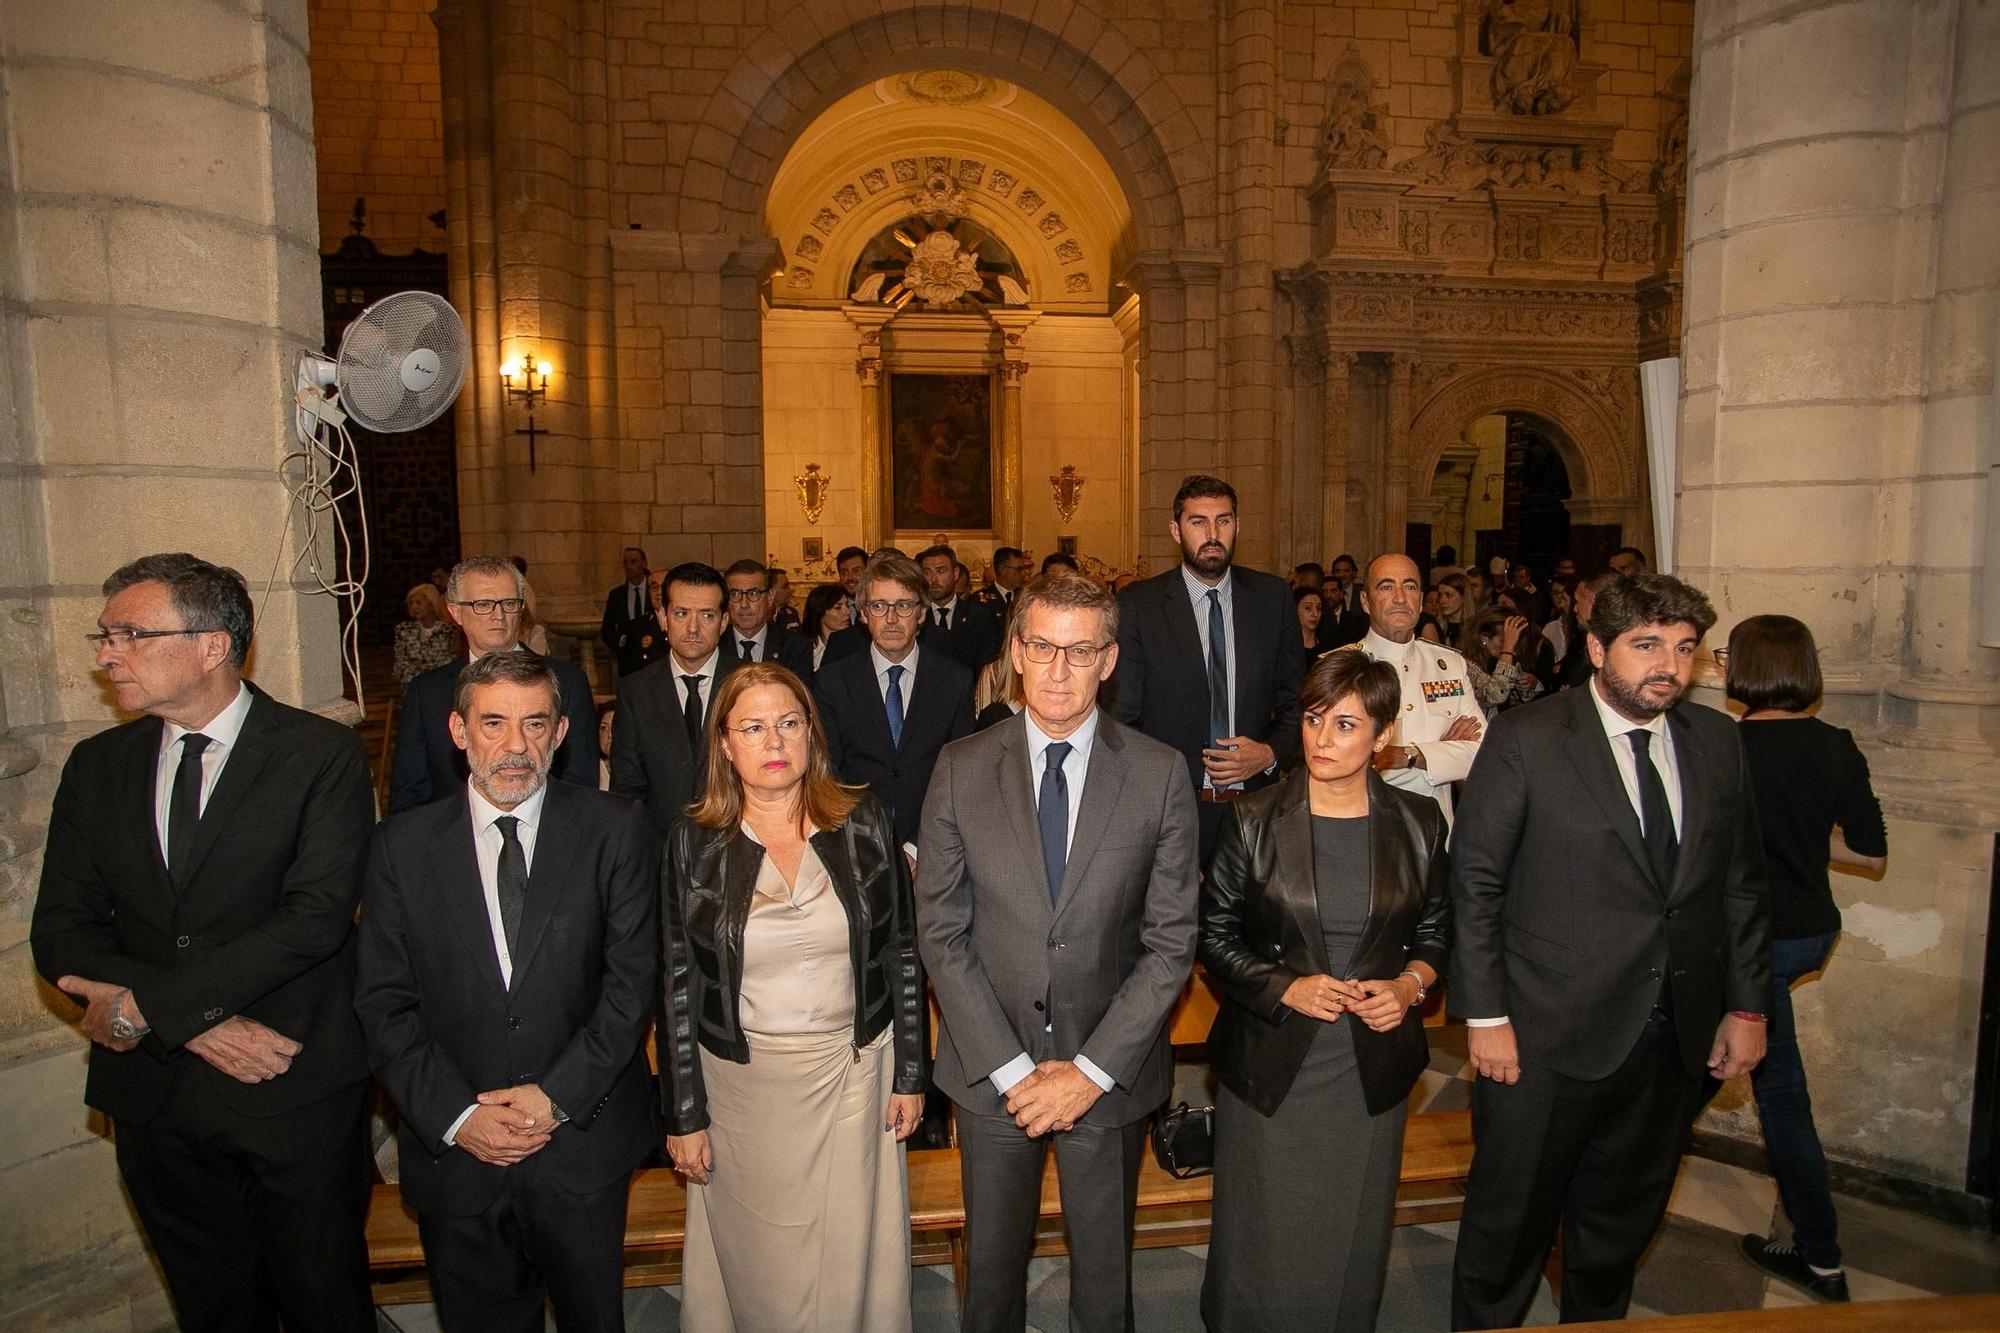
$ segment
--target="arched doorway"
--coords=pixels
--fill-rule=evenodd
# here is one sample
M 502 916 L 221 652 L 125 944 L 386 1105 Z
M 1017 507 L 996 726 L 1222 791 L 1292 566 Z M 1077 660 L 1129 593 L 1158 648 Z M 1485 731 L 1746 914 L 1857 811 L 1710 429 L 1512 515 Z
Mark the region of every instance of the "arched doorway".
M 1142 298 L 1119 282 L 1133 252 L 1136 222 L 1119 178 L 1092 140 L 1053 103 L 991 74 L 927 68 L 874 80 L 836 99 L 797 136 L 771 180 L 762 225 L 784 252 L 764 291 L 761 325 L 765 547 L 802 585 L 831 576 L 831 558 L 848 542 L 916 549 L 943 538 L 976 575 L 997 546 L 1073 551 L 1088 569 L 1125 570 L 1136 565 L 1138 308 Z
M 1562 454 L 1573 447 L 1558 427 L 1532 413 L 1510 412 L 1483 415 L 1468 425 L 1457 444 L 1446 449 L 1437 462 L 1431 482 L 1430 520 L 1424 542 L 1426 554 L 1450 545 L 1463 561 L 1484 565 L 1497 554 L 1544 570 L 1569 549 L 1571 480 Z

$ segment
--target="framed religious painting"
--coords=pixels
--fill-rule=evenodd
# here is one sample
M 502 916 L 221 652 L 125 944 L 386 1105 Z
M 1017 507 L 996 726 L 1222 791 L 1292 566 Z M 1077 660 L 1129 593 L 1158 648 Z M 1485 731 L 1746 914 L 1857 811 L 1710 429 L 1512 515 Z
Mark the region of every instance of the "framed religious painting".
M 994 523 L 995 441 L 993 380 L 990 373 L 955 374 L 900 372 L 890 374 L 887 448 L 891 529 L 900 533 L 990 533 Z

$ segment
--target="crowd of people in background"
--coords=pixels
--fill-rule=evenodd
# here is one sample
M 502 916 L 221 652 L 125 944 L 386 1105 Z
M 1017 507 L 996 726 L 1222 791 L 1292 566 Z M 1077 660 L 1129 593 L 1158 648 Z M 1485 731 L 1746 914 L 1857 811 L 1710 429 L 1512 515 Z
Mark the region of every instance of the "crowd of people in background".
M 1048 1153 L 1057 1159 L 1073 1329 L 1130 1328 L 1135 1187 L 1148 1124 L 1173 1085 L 1167 1021 L 1197 959 L 1223 998 L 1206 1050 L 1216 1078 L 1213 1229 L 1200 1309 L 1210 1329 L 1372 1328 L 1382 1292 L 1408 1096 L 1430 1058 L 1420 1010 L 1435 987 L 1465 1026 L 1477 1135 L 1453 1272 L 1453 1328 L 1518 1326 L 1560 1225 L 1564 1321 L 1622 1317 L 1697 1113 L 1720 1081 L 1749 1073 L 1793 1236 L 1742 1238 L 1750 1262 L 1824 1300 L 1847 1296 L 1788 987 L 1826 966 L 1840 928 L 1827 862 L 1879 872 L 1888 849 L 1864 760 L 1850 735 L 1813 717 L 1823 687 L 1810 631 L 1782 614 L 1744 619 L 1712 655 L 1744 720 L 1684 702 L 1716 613 L 1704 594 L 1621 547 L 1605 567 L 1342 554 L 1279 576 L 1235 563 L 1241 516 L 1226 480 L 1191 475 L 1161 518 L 1181 558 L 1155 576 L 1090 579 L 1067 554 L 996 549 L 979 586 L 954 548 L 839 550 L 833 579 L 792 595 L 784 572 L 755 559 L 654 568 L 631 546 L 601 616 L 617 697 L 596 703 L 584 672 L 536 644 L 525 565 L 477 555 L 410 592 L 394 655 L 403 694 L 385 821 L 373 824 L 366 763 L 350 730 L 280 704 L 241 677 L 252 620 L 242 577 L 189 555 L 148 556 L 111 574 L 93 649 L 131 722 L 78 745 L 57 794 L 31 939 L 41 974 L 78 1001 L 94 1050 L 86 1099 L 118 1120 L 118 1164 L 187 1327 L 372 1328 L 362 1236 L 371 1073 L 397 1111 L 401 1193 L 416 1215 L 446 1329 L 621 1328 L 622 1227 L 632 1171 L 662 1152 L 689 1185 L 682 1325 L 763 1332 L 908 1328 L 910 1233 L 903 1154 L 933 1088 L 951 1102 L 968 1225 L 963 1328 L 1020 1330 Z

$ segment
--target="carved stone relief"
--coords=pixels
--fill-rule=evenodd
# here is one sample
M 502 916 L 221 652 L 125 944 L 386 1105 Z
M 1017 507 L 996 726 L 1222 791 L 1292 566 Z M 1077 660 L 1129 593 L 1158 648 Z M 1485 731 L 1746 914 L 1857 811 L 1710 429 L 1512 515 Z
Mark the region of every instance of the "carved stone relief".
M 1488 0 L 1482 24 L 1483 52 L 1493 58 L 1491 78 L 1494 106 L 1517 115 L 1545 116 L 1562 112 L 1575 103 L 1580 91 L 1571 80 L 1579 55 L 1577 40 L 1579 29 L 1578 0 Z
M 1324 167 L 1331 169 L 1378 169 L 1386 165 L 1389 144 L 1387 102 L 1376 100 L 1374 76 L 1357 48 L 1350 43 L 1331 73 L 1329 109 L 1317 153 Z

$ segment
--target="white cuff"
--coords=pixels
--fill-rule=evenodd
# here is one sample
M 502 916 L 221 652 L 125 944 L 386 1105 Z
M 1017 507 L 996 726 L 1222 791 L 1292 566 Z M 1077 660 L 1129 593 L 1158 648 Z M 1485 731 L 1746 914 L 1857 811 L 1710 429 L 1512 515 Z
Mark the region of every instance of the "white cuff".
M 918 855 L 918 846 L 913 842 L 906 842 L 902 845 L 902 849 L 914 864 Z
M 1073 1062 L 1083 1073 L 1105 1093 L 1112 1092 L 1117 1081 L 1080 1053 Z
M 1469 1018 L 1464 1020 L 1466 1027 L 1492 1027 L 1508 1025 L 1510 1021 L 1509 1017 L 1504 1015 L 1499 1017 L 1479 1018 Z
M 466 1108 L 452 1123 L 443 1137 L 443 1142 L 449 1147 L 455 1147 L 455 1137 L 459 1130 L 470 1116 L 478 1109 L 478 1104 L 474 1103 Z
M 1003 1098 L 1011 1091 L 1013 1087 L 1033 1073 L 1036 1067 L 1030 1056 L 1024 1051 L 987 1076 L 997 1092 Z

